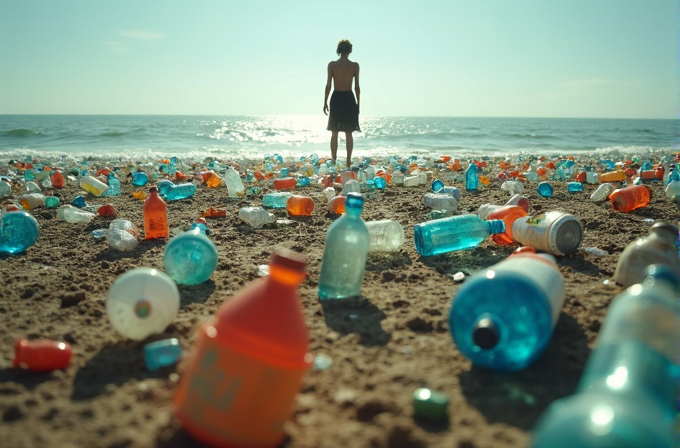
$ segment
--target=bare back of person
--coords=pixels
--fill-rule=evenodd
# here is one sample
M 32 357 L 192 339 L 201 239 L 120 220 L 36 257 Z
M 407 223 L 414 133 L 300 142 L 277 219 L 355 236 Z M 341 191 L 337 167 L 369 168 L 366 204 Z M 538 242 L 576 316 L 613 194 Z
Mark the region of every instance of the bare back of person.
M 349 60 L 347 57 L 342 57 L 337 60 L 329 63 L 329 71 L 333 80 L 333 86 L 335 91 L 351 91 L 353 81 L 357 74 L 358 64 Z

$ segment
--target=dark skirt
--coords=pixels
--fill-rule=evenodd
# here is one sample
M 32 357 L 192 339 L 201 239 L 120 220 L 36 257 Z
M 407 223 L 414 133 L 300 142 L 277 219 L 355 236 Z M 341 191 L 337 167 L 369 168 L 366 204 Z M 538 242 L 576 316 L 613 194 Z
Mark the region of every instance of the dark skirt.
M 349 91 L 334 91 L 331 97 L 330 104 L 330 109 L 327 130 L 338 132 L 347 132 L 360 131 L 358 120 L 358 107 L 353 92 Z

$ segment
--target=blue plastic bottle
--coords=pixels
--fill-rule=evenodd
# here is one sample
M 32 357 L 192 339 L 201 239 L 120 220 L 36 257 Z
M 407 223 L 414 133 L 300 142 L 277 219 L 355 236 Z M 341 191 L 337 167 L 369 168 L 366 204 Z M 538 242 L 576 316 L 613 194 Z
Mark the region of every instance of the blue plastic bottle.
M 364 198 L 358 193 L 347 193 L 345 205 L 345 214 L 332 223 L 327 232 L 319 281 L 319 299 L 341 299 L 361 295 L 361 288 L 370 241 L 368 228 L 360 216 L 363 209 Z
M 647 271 L 649 275 L 643 283 L 634 285 L 615 297 L 608 311 L 575 394 L 554 402 L 543 415 L 534 431 L 532 448 L 598 448 L 602 447 L 633 448 L 669 448 L 678 446 L 678 437 L 674 430 L 678 392 L 678 348 L 680 344 L 680 308 L 678 304 L 678 290 L 680 280 L 672 271 L 661 265 L 651 265 Z
M 582 183 L 578 182 L 570 182 L 567 184 L 568 190 L 568 192 L 571 193 L 581 192 L 584 190 L 584 186 Z
M 465 187 L 467 191 L 477 191 L 479 187 L 478 170 L 477 165 L 472 161 L 467 168 L 465 172 Z
M 133 173 L 133 182 L 132 180 L 133 185 L 138 186 L 143 186 L 147 184 L 149 180 L 147 174 L 144 172 L 140 171 Z
M 553 190 L 554 192 L 552 185 L 548 182 L 542 182 L 538 184 L 537 189 L 538 194 L 543 197 L 551 197 L 553 194 Z
M 23 211 L 15 211 L 4 213 L 0 219 L 0 252 L 13 254 L 22 252 L 34 245 L 38 238 L 39 232 L 38 224 L 35 218 L 28 213 Z
M 121 191 L 121 185 L 120 181 L 112 171 L 108 176 L 108 189 L 101 195 L 107 197 L 116 196 L 120 195 Z
M 548 345 L 565 299 L 565 282 L 550 254 L 537 255 L 533 249 L 525 246 L 500 263 L 475 273 L 469 277 L 454 297 L 449 316 L 449 328 L 459 351 L 476 365 L 499 371 L 514 371 L 522 369 L 534 362 Z
M 383 177 L 377 176 L 373 179 L 375 187 L 380 190 L 382 190 L 386 188 L 386 181 Z
M 505 223 L 501 220 L 483 220 L 477 215 L 457 215 L 416 224 L 414 228 L 414 238 L 416 248 L 420 256 L 429 256 L 476 247 L 490 235 L 505 232 Z
M 156 184 L 157 191 L 159 195 L 160 196 L 164 199 L 167 199 L 167 196 L 174 186 L 173 182 L 167 179 L 160 179 Z
M 197 226 L 172 238 L 165 247 L 163 259 L 165 272 L 178 284 L 194 285 L 202 283 L 210 277 L 216 268 L 218 260 L 218 254 L 215 245 L 206 235 L 202 228 Z
M 82 208 L 86 206 L 86 201 L 84 197 L 82 195 L 78 195 L 72 200 L 71 205 L 78 208 Z
M 197 190 L 197 186 L 193 183 L 189 182 L 185 183 L 173 185 L 171 189 L 167 192 L 166 199 L 169 200 L 179 200 L 188 198 L 193 197 Z
M 270 208 L 281 208 L 285 209 L 288 199 L 292 194 L 289 192 L 276 192 L 274 193 L 268 193 L 264 195 L 263 200 L 263 206 Z
M 442 189 L 445 185 L 443 181 L 439 179 L 436 179 L 432 181 L 431 186 L 431 191 L 436 193 L 437 192 Z
M 36 177 L 36 175 L 33 169 L 27 169 L 24 174 L 24 179 L 27 181 L 31 181 L 35 179 Z

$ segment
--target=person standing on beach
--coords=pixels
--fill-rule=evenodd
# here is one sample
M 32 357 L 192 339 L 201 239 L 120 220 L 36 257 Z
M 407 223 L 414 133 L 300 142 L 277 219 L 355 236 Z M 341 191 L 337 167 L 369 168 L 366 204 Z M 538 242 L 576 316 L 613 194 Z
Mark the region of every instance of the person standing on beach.
M 327 130 L 332 132 L 330 144 L 331 150 L 332 164 L 336 164 L 338 145 L 338 132 L 344 132 L 346 137 L 346 145 L 347 157 L 346 166 L 350 168 L 353 145 L 353 139 L 352 132 L 360 130 L 358 121 L 360 98 L 359 73 L 359 64 L 348 59 L 349 55 L 352 51 L 352 45 L 349 40 L 341 40 L 338 44 L 336 52 L 341 58 L 328 64 L 328 70 L 327 83 L 325 88 L 324 113 L 329 116 Z M 328 99 L 331 88 L 331 80 L 333 80 L 334 89 L 330 102 L 330 114 L 329 112 Z M 352 92 L 352 83 L 353 79 L 356 100 Z

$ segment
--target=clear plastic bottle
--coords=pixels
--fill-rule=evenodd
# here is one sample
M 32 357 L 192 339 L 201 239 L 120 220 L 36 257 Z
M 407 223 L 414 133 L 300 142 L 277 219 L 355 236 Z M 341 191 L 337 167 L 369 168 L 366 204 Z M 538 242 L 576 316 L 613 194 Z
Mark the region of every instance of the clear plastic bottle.
M 406 176 L 403 181 L 403 186 L 408 187 L 415 187 L 420 185 L 420 177 L 419 175 L 415 175 L 413 176 Z
M 679 196 L 680 194 L 680 181 L 676 180 L 671 180 L 668 184 L 665 189 L 665 194 L 667 198 L 672 198 L 675 196 Z
M 268 193 L 263 196 L 263 205 L 264 207 L 280 209 L 285 209 L 287 204 L 288 199 L 292 194 L 289 192 L 276 192 L 274 193 Z
M 629 243 L 619 257 L 613 278 L 618 283 L 626 287 L 643 282 L 645 268 L 653 264 L 665 264 L 680 277 L 680 259 L 675 244 L 678 238 L 678 227 L 668 222 L 657 222 L 651 226 L 649 235 Z
M 276 216 L 261 207 L 241 207 L 238 213 L 238 217 L 247 224 L 255 228 L 259 228 L 266 224 L 268 224 L 276 222 Z
M 97 216 L 93 213 L 82 210 L 79 209 L 70 205 L 66 204 L 59 207 L 57 214 L 57 218 L 65 221 L 71 223 L 85 223 L 89 222 Z
M 143 208 L 145 239 L 169 238 L 169 227 L 167 213 L 167 204 L 159 196 L 156 187 L 149 188 L 149 195 L 145 200 Z
M 40 187 L 37 183 L 30 181 L 25 183 L 22 189 L 23 194 L 24 193 L 41 193 L 42 191 Z
M 210 446 L 263 448 L 280 446 L 285 436 L 284 424 L 291 415 L 295 398 L 300 390 L 303 377 L 314 359 L 309 352 L 309 336 L 298 294 L 298 287 L 304 281 L 306 261 L 296 254 L 279 252 L 272 255 L 269 265 L 269 275 L 256 280 L 224 302 L 214 319 L 201 327 L 193 354 L 184 372 L 173 401 L 175 414 L 187 432 Z
M 5 212 L 0 217 L 0 252 L 13 254 L 22 252 L 34 245 L 38 238 L 39 234 L 39 227 L 35 218 L 28 213 L 23 211 Z
M 457 215 L 416 224 L 414 228 L 414 238 L 417 251 L 421 256 L 429 256 L 476 247 L 490 235 L 505 232 L 505 223 L 501 220 L 495 220 L 489 221 L 481 219 L 478 215 Z
M 370 243 L 368 253 L 380 252 L 395 252 L 399 250 L 403 244 L 405 239 L 403 226 L 399 222 L 392 220 L 382 220 L 378 221 L 366 221 L 365 223 L 369 232 Z
M 139 231 L 132 222 L 124 219 L 115 219 L 110 224 L 107 233 L 107 241 L 110 247 L 114 249 L 126 252 L 134 249 L 138 245 Z
M 457 187 L 451 186 L 445 186 L 439 190 L 438 193 L 448 195 L 454 197 L 459 203 L 461 199 L 461 194 L 459 189 Z
M 614 186 L 610 183 L 603 183 L 591 194 L 590 199 L 593 201 L 602 201 L 608 198 L 614 190 Z
M 522 193 L 524 189 L 524 185 L 522 182 L 516 181 L 504 181 L 500 188 L 509 192 L 511 195 L 518 194 Z
M 179 310 L 180 302 L 180 294 L 174 281 L 167 275 L 159 270 L 145 267 L 140 267 L 128 271 L 117 278 L 112 285 L 107 293 L 106 302 L 106 310 L 108 318 L 115 330 L 125 337 L 135 340 L 141 340 L 151 335 L 163 332 L 168 325 L 173 322 Z
M 100 196 L 109 188 L 108 185 L 102 182 L 98 179 L 89 175 L 87 175 L 80 178 L 80 185 L 82 189 L 96 196 Z
M 223 176 L 222 181 L 226 187 L 229 196 L 234 197 L 245 196 L 245 187 L 238 171 L 236 171 L 232 166 L 228 166 L 226 171 Z
M 477 191 L 479 187 L 478 170 L 477 166 L 474 162 L 470 162 L 470 163 L 465 172 L 465 187 L 467 191 Z
M 453 212 L 457 211 L 458 206 L 458 202 L 455 197 L 446 194 L 432 193 L 426 193 L 423 197 L 423 204 L 427 207 L 432 209 L 441 210 L 445 210 Z
M 677 298 L 680 279 L 662 266 L 652 266 L 648 272 L 647 279 L 642 283 L 635 284 L 615 297 L 609 308 L 575 394 L 554 402 L 542 416 L 533 432 L 531 448 L 597 448 L 606 447 L 629 448 L 677 448 L 676 418 L 678 345 L 680 347 L 680 311 Z
M 178 284 L 195 285 L 202 283 L 209 279 L 217 266 L 218 256 L 216 247 L 199 226 L 182 233 L 172 238 L 165 247 L 163 259 L 165 272 Z
M 361 295 L 361 288 L 370 241 L 368 228 L 360 216 L 364 202 L 363 196 L 357 193 L 350 193 L 346 196 L 345 207 L 345 214 L 332 223 L 327 232 L 318 286 L 320 299 L 341 299 Z
M 360 183 L 356 180 L 352 179 L 349 179 L 343 186 L 341 194 L 346 195 L 351 192 L 358 193 L 360 193 L 361 189 Z
M 564 280 L 551 255 L 545 254 L 538 255 L 532 248 L 520 248 L 512 256 L 489 268 L 476 272 L 468 278 L 455 295 L 449 315 L 449 329 L 460 352 L 474 364 L 494 370 L 513 371 L 522 369 L 534 362 L 548 345 L 565 299 L 565 289 Z

